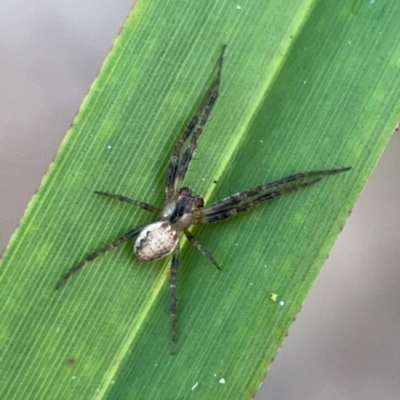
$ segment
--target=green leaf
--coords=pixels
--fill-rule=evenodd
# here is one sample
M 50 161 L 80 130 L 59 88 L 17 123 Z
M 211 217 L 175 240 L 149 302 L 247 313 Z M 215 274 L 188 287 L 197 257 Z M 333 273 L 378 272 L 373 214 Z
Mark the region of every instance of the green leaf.
M 348 215 L 400 117 L 399 76 L 400 59 L 399 4 L 395 2 L 295 1 L 181 1 L 140 0 L 133 10 L 81 108 L 56 157 L 8 247 L 1 265 L 1 299 L 0 358 L 2 367 L 1 398 L 12 399 L 101 399 L 252 398 Z M 197 238 L 214 256 L 224 269 L 220 273 L 198 252 L 184 243 L 178 279 L 178 344 L 176 354 L 171 357 L 168 272 L 169 259 L 148 265 L 136 261 L 129 243 L 95 260 L 58 291 L 53 289 L 60 276 L 89 253 L 131 229 L 152 219 L 142 210 L 92 194 L 94 190 L 120 193 L 161 207 L 163 199 L 165 171 L 174 144 L 208 87 L 223 43 L 228 44 L 222 78 L 221 93 L 200 142 L 185 183 L 210 202 L 236 192 L 301 171 L 352 166 L 351 172 L 328 177 L 312 187 L 292 194 L 226 221 L 193 229 Z

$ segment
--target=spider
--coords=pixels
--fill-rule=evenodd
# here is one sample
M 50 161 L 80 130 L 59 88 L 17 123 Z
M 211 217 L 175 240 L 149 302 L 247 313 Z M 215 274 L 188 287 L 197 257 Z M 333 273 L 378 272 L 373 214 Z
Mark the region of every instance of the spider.
M 218 96 L 225 49 L 224 45 L 219 56 L 216 76 L 197 111 L 190 121 L 174 148 L 167 170 L 165 184 L 165 201 L 163 207 L 159 209 L 147 203 L 116 194 L 112 194 L 95 190 L 96 194 L 131 204 L 158 215 L 156 222 L 140 226 L 126 233 L 106 246 L 99 249 L 89 255 L 63 275 L 56 285 L 56 289 L 60 288 L 69 278 L 99 256 L 133 238 L 137 237 L 134 247 L 134 253 L 139 260 L 145 262 L 153 262 L 173 253 L 170 271 L 171 320 L 171 353 L 175 349 L 177 338 L 177 304 L 176 291 L 177 273 L 179 264 L 180 238 L 182 233 L 192 245 L 208 258 L 219 271 L 220 267 L 210 252 L 199 243 L 189 230 L 192 225 L 212 223 L 232 217 L 239 213 L 247 211 L 255 206 L 287 193 L 312 185 L 321 179 L 321 175 L 328 175 L 347 171 L 351 168 L 336 169 L 297 173 L 276 181 L 260 185 L 252 189 L 238 193 L 206 206 L 201 196 L 193 193 L 190 188 L 183 186 L 183 182 L 199 138 L 203 131 Z M 295 181 L 295 185 L 287 185 Z M 186 148 L 182 150 L 186 142 Z

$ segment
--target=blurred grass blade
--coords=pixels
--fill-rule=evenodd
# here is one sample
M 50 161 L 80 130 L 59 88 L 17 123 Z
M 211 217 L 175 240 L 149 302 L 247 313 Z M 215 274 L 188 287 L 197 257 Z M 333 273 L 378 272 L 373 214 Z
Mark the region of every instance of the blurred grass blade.
M 399 118 L 400 3 L 388 1 L 371 2 L 317 1 L 276 1 L 248 0 L 238 4 L 227 0 L 192 2 L 182 1 L 140 0 L 133 10 L 83 104 L 55 159 L 7 248 L 1 267 L 1 399 L 173 399 L 194 397 L 204 399 L 248 399 L 252 398 Z M 170 356 L 170 334 L 168 260 L 148 265 L 137 262 L 128 243 L 89 264 L 60 291 L 53 290 L 61 275 L 90 252 L 151 219 L 145 211 L 92 194 L 96 190 L 117 193 L 161 206 L 165 171 L 174 143 L 207 89 L 222 45 L 227 44 L 220 96 L 196 152 L 186 183 L 209 202 L 242 190 L 301 171 L 352 166 L 352 171 L 327 177 L 306 190 L 299 191 L 227 221 L 195 229 L 194 234 L 224 268 L 218 273 L 201 254 L 184 245 L 178 281 L 179 308 L 177 354 Z

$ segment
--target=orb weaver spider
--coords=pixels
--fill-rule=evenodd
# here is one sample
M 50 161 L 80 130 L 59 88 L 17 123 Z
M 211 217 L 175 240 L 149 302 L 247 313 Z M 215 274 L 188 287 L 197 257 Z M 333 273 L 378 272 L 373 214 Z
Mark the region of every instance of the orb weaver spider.
M 174 352 L 177 338 L 177 309 L 176 286 L 180 247 L 180 237 L 182 232 L 190 243 L 209 259 L 214 266 L 220 271 L 220 267 L 210 252 L 203 247 L 189 231 L 191 225 L 212 223 L 232 217 L 239 213 L 247 211 L 255 206 L 287 193 L 312 185 L 321 179 L 321 175 L 328 175 L 348 171 L 349 167 L 345 168 L 298 173 L 276 181 L 260 185 L 252 189 L 238 193 L 206 206 L 201 196 L 194 194 L 190 188 L 182 185 L 199 138 L 202 133 L 219 93 L 222 68 L 226 45 L 224 45 L 219 57 L 216 75 L 209 90 L 175 146 L 167 170 L 165 185 L 165 201 L 163 207 L 159 209 L 147 203 L 135 200 L 116 194 L 112 194 L 95 190 L 96 194 L 131 204 L 158 215 L 157 221 L 137 227 L 112 242 L 89 255 L 63 275 L 56 285 L 56 289 L 60 288 L 70 277 L 80 270 L 88 263 L 109 250 L 137 236 L 134 246 L 134 253 L 139 260 L 145 262 L 153 262 L 173 253 L 170 271 L 171 322 L 171 351 Z M 189 141 L 183 152 L 181 148 Z M 295 185 L 286 185 L 296 181 Z

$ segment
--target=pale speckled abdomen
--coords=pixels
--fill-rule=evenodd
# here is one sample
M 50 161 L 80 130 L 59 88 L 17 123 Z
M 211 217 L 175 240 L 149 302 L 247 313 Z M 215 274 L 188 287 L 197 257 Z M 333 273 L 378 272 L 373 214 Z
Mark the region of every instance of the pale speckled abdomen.
M 134 245 L 134 250 L 135 254 L 140 261 L 149 262 L 157 260 L 170 254 L 176 247 L 178 243 L 178 232 L 171 227 L 170 223 L 163 221 L 159 221 L 146 226 L 139 235 Z

